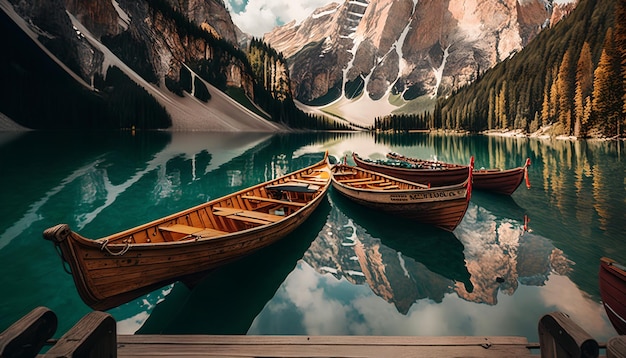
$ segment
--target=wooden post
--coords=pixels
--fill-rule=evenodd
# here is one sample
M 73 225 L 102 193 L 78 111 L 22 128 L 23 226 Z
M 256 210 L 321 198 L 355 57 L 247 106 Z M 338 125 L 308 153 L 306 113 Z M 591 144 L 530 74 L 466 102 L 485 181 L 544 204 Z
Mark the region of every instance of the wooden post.
M 626 335 L 621 335 L 611 338 L 607 343 L 607 358 L 626 358 Z
M 599 347 L 597 342 L 590 335 L 574 322 L 565 314 L 561 312 L 554 312 L 543 316 L 540 320 L 538 326 L 541 358 L 589 357 L 599 357 Z
M 86 357 L 93 358 L 113 358 L 117 357 L 117 342 L 116 323 L 113 317 L 109 314 L 97 311 L 93 311 L 85 316 L 65 334 L 61 337 L 57 343 L 44 354 L 37 357 L 46 358 Z
M 4 358 L 15 357 L 33 357 L 37 355 L 45 344 L 48 339 L 52 337 L 56 330 L 58 321 L 55 313 L 46 307 L 37 307 L 17 321 L 0 334 L 0 357 Z

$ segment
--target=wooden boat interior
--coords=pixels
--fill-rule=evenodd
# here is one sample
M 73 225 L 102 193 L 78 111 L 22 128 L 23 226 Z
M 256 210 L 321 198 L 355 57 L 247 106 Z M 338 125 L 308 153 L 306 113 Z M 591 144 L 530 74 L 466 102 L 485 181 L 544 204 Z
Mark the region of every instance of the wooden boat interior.
M 395 153 L 390 153 L 386 156 L 389 160 L 385 162 L 381 162 L 382 164 L 390 166 L 400 166 L 407 167 L 413 169 L 438 170 L 447 169 L 451 169 L 466 168 L 469 166 L 465 165 L 430 160 L 411 158 Z M 367 159 L 360 158 L 363 160 L 367 161 Z
M 143 225 L 97 240 L 102 242 L 103 247 L 110 245 L 152 244 L 179 242 L 194 240 L 217 238 L 233 233 L 265 225 L 271 225 L 293 214 L 305 206 L 317 196 L 324 193 L 324 188 L 330 180 L 330 173 L 326 170 L 314 167 L 307 171 L 296 173 L 267 184 L 258 185 L 227 196 L 223 198 L 203 204 Z
M 360 168 L 343 165 L 336 165 L 332 170 L 335 181 L 344 185 L 360 189 L 383 190 L 404 190 L 425 189 L 429 186 L 416 183 L 412 183 L 400 180 L 395 180 L 387 176 L 372 172 L 366 171 Z

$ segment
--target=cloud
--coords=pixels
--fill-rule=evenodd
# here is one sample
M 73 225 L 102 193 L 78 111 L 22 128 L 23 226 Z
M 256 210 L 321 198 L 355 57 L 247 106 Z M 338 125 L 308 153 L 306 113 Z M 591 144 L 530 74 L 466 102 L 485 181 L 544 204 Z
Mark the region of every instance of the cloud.
M 243 31 L 256 37 L 262 38 L 264 34 L 272 30 L 274 27 L 279 26 L 294 20 L 298 23 L 305 19 L 316 9 L 327 4 L 332 2 L 332 0 L 304 0 L 300 1 L 288 0 L 228 0 L 227 5 L 234 23 Z

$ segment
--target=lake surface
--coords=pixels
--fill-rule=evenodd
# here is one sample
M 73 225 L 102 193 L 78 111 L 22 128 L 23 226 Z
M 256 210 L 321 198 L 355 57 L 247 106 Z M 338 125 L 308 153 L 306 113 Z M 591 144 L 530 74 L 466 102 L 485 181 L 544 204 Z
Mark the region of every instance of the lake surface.
M 528 156 L 532 162 L 529 172 L 530 190 L 524 184 L 510 197 L 475 191 L 463 222 L 451 233 L 361 208 L 332 191 L 310 219 L 281 242 L 209 274 L 192 290 L 178 282 L 109 311 L 118 322 L 118 333 L 155 334 L 420 335 L 517 335 L 538 343 L 537 324 L 542 315 L 554 311 L 565 312 L 600 342 L 616 335 L 601 305 L 597 277 L 600 257 L 607 256 L 626 263 L 626 166 L 624 142 L 573 141 L 477 136 L 449 136 L 419 133 L 402 135 L 375 135 L 370 133 L 266 134 L 192 133 L 105 133 L 86 135 L 62 133 L 0 133 L 0 289 L 0 332 L 36 306 L 49 306 L 59 317 L 58 337 L 91 310 L 81 301 L 52 244 L 42 239 L 43 229 L 64 222 L 86 237 L 99 238 L 299 169 L 320 160 L 325 150 L 338 159 L 354 151 L 363 157 L 382 158 L 389 150 L 415 157 L 467 164 L 474 155 L 476 167 L 520 167 Z

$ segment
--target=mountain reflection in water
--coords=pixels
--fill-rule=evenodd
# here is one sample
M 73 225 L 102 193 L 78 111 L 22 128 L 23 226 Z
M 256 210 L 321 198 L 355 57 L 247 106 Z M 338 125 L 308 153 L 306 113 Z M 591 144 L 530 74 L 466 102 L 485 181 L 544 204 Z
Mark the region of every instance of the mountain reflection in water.
M 338 277 L 343 277 L 355 284 L 368 284 L 377 295 L 394 304 L 399 312 L 405 314 L 413 303 L 420 299 L 428 298 L 436 302 L 441 302 L 445 293 L 453 292 L 454 284 L 458 282 L 472 290 L 463 255 L 463 245 L 449 232 L 408 220 L 398 218 L 363 208 L 332 192 L 330 196 L 333 207 L 329 222 L 302 259 L 321 273 L 329 272 Z
M 535 286 L 543 286 L 551 273 L 563 275 L 569 272 L 571 264 L 560 249 L 554 247 L 550 241 L 543 237 L 534 234 L 525 230 L 524 222 L 498 217 L 484 208 L 470 202 L 468 210 L 460 226 L 455 230 L 455 234 L 464 247 L 464 251 L 467 267 L 472 276 L 471 280 L 474 286 L 473 292 L 466 291 L 464 287 L 457 285 L 456 292 L 460 297 L 468 301 L 493 305 L 497 303 L 498 290 L 511 296 L 520 284 Z
M 563 255 L 562 251 L 551 245 L 550 241 L 525 230 L 524 222 L 496 216 L 472 202 L 461 225 L 452 233 L 361 208 L 338 195 L 331 194 L 333 209 L 325 229 L 319 235 L 305 255 L 303 260 L 321 274 L 328 273 L 358 285 L 367 284 L 376 295 L 393 304 L 400 313 L 406 314 L 413 303 L 426 298 L 436 302 L 441 302 L 445 294 L 453 292 L 466 301 L 495 305 L 499 291 L 512 296 L 519 284 L 543 286 L 550 273 L 565 274 L 570 270 L 570 263 Z

